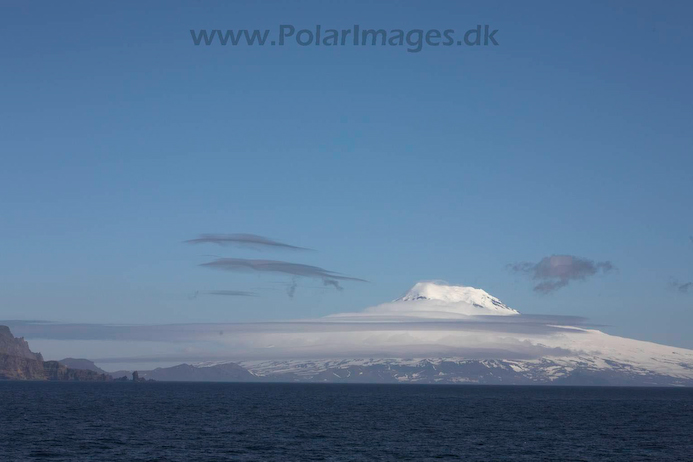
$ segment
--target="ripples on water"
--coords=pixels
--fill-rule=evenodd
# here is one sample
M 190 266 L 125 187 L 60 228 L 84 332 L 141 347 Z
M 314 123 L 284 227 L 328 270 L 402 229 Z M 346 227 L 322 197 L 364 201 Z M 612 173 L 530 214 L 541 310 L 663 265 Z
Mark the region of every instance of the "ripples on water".
M 509 460 L 604 461 L 693 461 L 693 389 L 577 388 L 376 385 L 154 383 L 70 383 L 0 382 L 0 461 L 49 460 L 72 461 L 188 461 L 247 460 L 307 461 L 314 460 L 454 460 L 477 461 Z

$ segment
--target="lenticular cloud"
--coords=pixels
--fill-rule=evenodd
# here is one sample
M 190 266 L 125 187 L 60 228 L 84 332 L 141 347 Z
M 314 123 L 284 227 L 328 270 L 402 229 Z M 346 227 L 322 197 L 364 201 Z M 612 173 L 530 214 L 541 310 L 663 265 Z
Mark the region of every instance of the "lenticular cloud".
M 264 237 L 252 234 L 204 234 L 197 238 L 185 241 L 190 244 L 202 244 L 209 243 L 223 246 L 226 245 L 235 245 L 259 249 L 262 248 L 269 248 L 295 250 L 305 251 L 309 249 L 283 243 Z
M 539 282 L 534 286 L 534 291 L 542 293 L 550 293 L 568 285 L 572 281 L 581 280 L 583 281 L 599 273 L 608 273 L 615 269 L 614 265 L 608 261 L 596 262 L 588 259 L 567 255 L 554 255 L 541 259 L 538 263 L 524 262 L 509 265 L 509 269 L 514 272 L 528 276 L 532 279 Z

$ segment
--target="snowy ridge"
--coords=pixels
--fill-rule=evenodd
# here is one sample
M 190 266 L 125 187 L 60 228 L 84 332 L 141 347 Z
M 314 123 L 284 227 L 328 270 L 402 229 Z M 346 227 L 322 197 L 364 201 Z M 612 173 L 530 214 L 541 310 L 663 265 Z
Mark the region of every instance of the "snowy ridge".
M 237 364 L 249 371 L 258 381 L 388 383 L 497 384 L 530 384 L 615 385 L 656 386 L 693 386 L 693 374 L 682 370 L 668 374 L 662 371 L 654 371 L 641 365 L 619 362 L 591 355 L 579 355 L 571 357 L 552 357 L 529 360 L 488 359 L 476 360 L 461 357 L 421 358 L 406 359 L 392 358 L 329 359 L 307 360 L 244 361 Z M 221 366 L 227 362 L 216 363 Z

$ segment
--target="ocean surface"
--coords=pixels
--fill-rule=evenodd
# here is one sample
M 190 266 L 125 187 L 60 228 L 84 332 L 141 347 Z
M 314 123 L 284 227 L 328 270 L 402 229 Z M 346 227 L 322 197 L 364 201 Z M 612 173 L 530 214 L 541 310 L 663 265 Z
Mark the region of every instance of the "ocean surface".
M 0 382 L 0 461 L 52 460 L 57 461 L 293 461 L 454 460 L 477 461 L 693 461 L 693 389 L 453 386 L 399 385 L 161 383 L 74 383 Z

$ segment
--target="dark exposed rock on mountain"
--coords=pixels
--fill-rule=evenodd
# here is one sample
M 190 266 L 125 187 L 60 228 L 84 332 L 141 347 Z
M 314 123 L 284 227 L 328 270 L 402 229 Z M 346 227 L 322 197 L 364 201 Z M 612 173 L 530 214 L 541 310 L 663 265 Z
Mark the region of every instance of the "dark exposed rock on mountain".
M 56 361 L 44 361 L 40 353 L 32 353 L 27 342 L 22 338 L 15 338 L 7 326 L 0 326 L 0 380 L 41 380 L 64 381 L 107 381 L 111 380 L 110 376 L 89 370 L 75 369 L 70 368 Z

